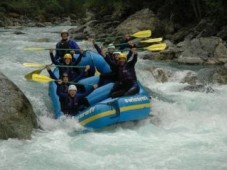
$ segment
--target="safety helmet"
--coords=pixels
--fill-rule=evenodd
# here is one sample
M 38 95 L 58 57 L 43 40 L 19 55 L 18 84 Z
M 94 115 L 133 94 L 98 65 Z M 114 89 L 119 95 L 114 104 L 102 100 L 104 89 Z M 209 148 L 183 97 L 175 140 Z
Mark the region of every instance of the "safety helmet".
M 72 55 L 68 53 L 64 55 L 64 59 L 71 59 L 72 61 Z
M 121 54 L 121 52 L 119 51 L 114 51 L 113 54 Z
M 64 77 L 68 77 L 68 73 L 63 73 L 62 76 Z
M 77 87 L 75 85 L 71 85 L 68 87 L 68 91 L 72 91 L 70 90 L 74 91 L 77 91 Z
M 123 53 L 120 53 L 119 57 L 117 58 L 120 59 L 118 60 L 123 59 L 127 60 L 127 55 Z
M 63 33 L 67 33 L 65 34 L 69 35 L 69 32 L 65 29 L 61 31 L 61 37 Z
M 109 44 L 107 47 L 107 49 L 115 49 L 115 46 L 113 44 Z

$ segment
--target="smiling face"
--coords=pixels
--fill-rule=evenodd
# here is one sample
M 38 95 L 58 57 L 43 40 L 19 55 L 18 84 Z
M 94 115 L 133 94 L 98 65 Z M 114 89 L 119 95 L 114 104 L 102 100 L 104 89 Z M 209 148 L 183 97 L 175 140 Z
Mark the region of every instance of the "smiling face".
M 121 54 L 118 53 L 114 54 L 115 59 L 118 60 L 120 55 Z
M 124 58 L 119 58 L 118 61 L 119 65 L 124 65 L 126 63 L 126 59 Z
M 64 83 L 68 83 L 69 81 L 69 80 L 68 76 L 64 75 L 63 74 L 63 78 L 62 78 Z
M 69 65 L 71 63 L 71 59 L 69 58 L 65 58 L 65 60 L 64 60 L 66 65 Z
M 76 95 L 77 91 L 75 90 L 69 90 L 68 92 L 71 97 L 74 97 Z
M 63 33 L 61 34 L 62 40 L 68 40 L 68 35 L 69 37 L 68 33 Z

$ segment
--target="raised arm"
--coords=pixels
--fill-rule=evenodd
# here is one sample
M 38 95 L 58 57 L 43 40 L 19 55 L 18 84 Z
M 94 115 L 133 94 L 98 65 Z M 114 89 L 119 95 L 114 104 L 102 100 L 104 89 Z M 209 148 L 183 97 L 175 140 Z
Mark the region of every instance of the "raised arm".
M 127 64 L 131 66 L 135 65 L 137 61 L 138 55 L 136 49 L 137 48 L 131 48 L 131 49 L 128 54 L 127 57 Z
M 50 54 L 49 52 L 51 60 L 53 64 L 58 65 L 60 65 L 60 62 L 55 58 L 53 53 L 53 49 L 50 49 Z
M 70 48 L 73 48 L 71 49 L 76 51 L 73 53 L 78 54 L 80 54 L 80 48 L 78 44 L 74 41 L 73 40 L 69 40 L 69 43 L 68 41 Z

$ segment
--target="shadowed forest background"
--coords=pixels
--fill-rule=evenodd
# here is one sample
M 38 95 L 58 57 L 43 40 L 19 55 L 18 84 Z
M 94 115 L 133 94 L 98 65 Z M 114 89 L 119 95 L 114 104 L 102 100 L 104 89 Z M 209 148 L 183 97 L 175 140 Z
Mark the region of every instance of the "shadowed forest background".
M 42 18 L 43 21 L 51 21 L 51 17 L 60 17 L 69 16 L 73 18 L 77 19 L 84 16 L 86 9 L 95 12 L 97 19 L 103 16 L 108 15 L 114 15 L 115 18 L 119 18 L 120 21 L 123 20 L 136 11 L 140 10 L 144 8 L 148 8 L 155 12 L 160 19 L 166 19 L 170 20 L 175 23 L 181 24 L 183 26 L 189 23 L 195 23 L 201 20 L 201 18 L 208 18 L 215 22 L 216 27 L 220 27 L 226 23 L 227 15 L 227 1 L 223 0 L 139 0 L 123 0 L 125 1 L 117 0 L 112 1 L 100 0 L 5 0 L 0 2 L 0 16 L 6 16 L 11 13 L 14 13 L 26 16 L 32 19 L 38 19 Z

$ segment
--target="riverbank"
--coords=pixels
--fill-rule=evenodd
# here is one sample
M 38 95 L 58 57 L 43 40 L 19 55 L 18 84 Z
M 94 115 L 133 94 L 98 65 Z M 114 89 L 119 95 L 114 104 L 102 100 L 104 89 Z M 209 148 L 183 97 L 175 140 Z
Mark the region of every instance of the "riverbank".
M 63 25 L 78 26 L 69 30 L 72 38 L 78 40 L 82 40 L 88 37 L 116 36 L 117 35 L 132 34 L 138 31 L 146 29 L 152 30 L 152 38 L 161 37 L 163 38 L 165 43 L 169 46 L 166 50 L 159 52 L 146 52 L 143 58 L 151 60 L 170 60 L 179 64 L 198 65 L 218 65 L 218 69 L 213 72 L 212 79 L 213 77 L 212 83 L 227 84 L 227 77 L 225 73 L 227 72 L 227 50 L 226 46 L 227 34 L 227 25 L 218 25 L 215 21 L 210 18 L 203 18 L 197 22 L 188 22 L 187 24 L 181 25 L 173 20 L 161 17 L 160 14 L 153 11 L 147 8 L 145 8 L 129 16 L 125 17 L 117 15 L 108 15 L 101 17 L 97 14 L 88 10 L 85 16 L 79 19 L 68 17 L 58 18 L 60 17 L 54 17 L 47 22 L 42 17 L 32 20 L 20 15 L 14 14 L 7 15 L 8 17 L 5 22 L 6 28 L 27 26 L 32 27 L 42 27 L 60 25 L 65 26 Z M 115 43 L 120 40 L 116 39 L 111 39 L 106 39 L 104 43 Z M 19 34 L 24 32 L 14 32 Z M 141 44 L 145 46 L 150 44 Z

